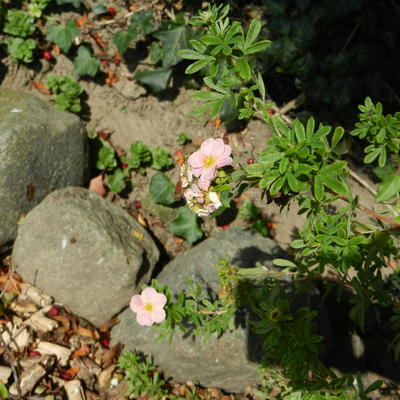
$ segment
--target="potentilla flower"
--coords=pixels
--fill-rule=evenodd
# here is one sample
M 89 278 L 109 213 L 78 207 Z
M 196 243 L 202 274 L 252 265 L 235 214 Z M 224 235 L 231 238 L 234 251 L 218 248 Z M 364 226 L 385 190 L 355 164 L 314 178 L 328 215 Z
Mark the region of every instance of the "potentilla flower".
M 200 149 L 191 155 L 188 160 L 192 173 L 195 177 L 199 177 L 198 186 L 203 190 L 208 190 L 211 182 L 217 176 L 217 169 L 226 166 L 231 165 L 233 161 L 230 156 L 231 152 L 231 147 L 225 144 L 221 138 L 215 139 L 209 138 L 202 143 Z
M 136 313 L 136 319 L 139 325 L 144 326 L 150 326 L 154 323 L 159 323 L 164 321 L 166 317 L 165 311 L 163 308 L 168 300 L 165 295 L 157 292 L 154 288 L 148 287 L 142 291 L 141 295 L 134 295 L 131 299 L 130 303 L 130 307 L 132 311 Z

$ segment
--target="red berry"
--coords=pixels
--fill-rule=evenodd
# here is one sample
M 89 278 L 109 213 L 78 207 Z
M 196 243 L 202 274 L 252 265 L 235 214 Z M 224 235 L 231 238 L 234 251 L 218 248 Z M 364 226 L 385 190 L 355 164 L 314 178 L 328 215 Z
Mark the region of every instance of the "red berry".
M 225 230 L 229 228 L 229 225 L 227 224 L 223 224 L 225 225 L 221 225 L 221 229 Z
M 101 344 L 104 346 L 102 347 L 109 348 L 110 344 L 110 340 L 109 338 L 105 338 L 101 340 Z
M 29 357 L 37 357 L 41 356 L 41 353 L 37 351 L 29 351 L 28 354 Z
M 55 316 L 59 314 L 59 310 L 56 306 L 52 306 L 48 313 L 49 316 Z
M 113 17 L 116 13 L 116 12 L 114 8 L 113 7 L 109 7 L 108 10 L 108 14 L 112 15 Z
M 267 112 L 268 114 L 273 115 L 275 114 L 275 111 L 272 109 L 268 109 Z
M 119 64 L 120 66 L 121 60 L 117 59 L 115 61 L 114 59 L 114 64 L 118 66 Z
M 72 375 L 70 373 L 66 372 L 64 373 L 63 373 L 60 375 L 62 379 L 66 380 L 70 380 L 72 379 Z
M 109 65 L 109 61 L 107 60 L 101 60 L 101 64 L 105 66 L 108 66 Z
M 268 229 L 272 229 L 274 226 L 272 222 L 271 221 L 267 221 L 269 222 L 266 222 L 266 225 Z
M 136 209 L 140 209 L 142 207 L 141 202 L 140 200 L 136 200 L 134 203 Z
M 43 53 L 43 58 L 47 60 L 51 60 L 53 58 L 52 53 L 48 50 L 44 50 Z
M 255 162 L 254 158 L 251 158 L 251 157 L 247 159 L 247 164 L 253 164 Z
M 122 169 L 124 169 L 128 167 L 128 165 L 124 163 L 122 163 L 121 166 Z

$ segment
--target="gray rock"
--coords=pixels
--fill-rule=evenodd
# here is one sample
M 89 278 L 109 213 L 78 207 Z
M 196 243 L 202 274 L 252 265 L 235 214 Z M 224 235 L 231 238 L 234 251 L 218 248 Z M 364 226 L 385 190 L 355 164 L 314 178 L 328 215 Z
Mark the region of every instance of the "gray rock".
M 16 238 L 17 226 L 17 221 L 44 198 L 52 190 L 68 186 L 79 186 L 84 184 L 87 162 L 87 138 L 80 120 L 77 116 L 64 112 L 57 111 L 43 101 L 30 94 L 12 91 L 7 89 L 0 89 L 0 205 L 0 246 Z
M 18 235 L 13 248 L 13 261 L 17 271 L 25 281 L 31 282 L 58 301 L 67 305 L 72 311 L 96 325 L 100 325 L 104 323 L 129 304 L 130 299 L 140 284 L 147 283 L 159 256 L 158 250 L 150 236 L 136 220 L 119 207 L 105 200 L 95 193 L 83 188 L 71 187 L 52 192 L 43 202 L 28 213 L 23 224 L 19 226 Z
M 225 333 L 218 339 L 214 337 L 205 342 L 201 338 L 183 337 L 180 332 L 176 332 L 171 347 L 166 341 L 156 342 L 158 335 L 157 329 L 138 326 L 134 313 L 128 308 L 118 316 L 121 322 L 112 329 L 111 335 L 113 343 L 119 342 L 125 345 L 125 349 L 136 350 L 153 356 L 155 362 L 166 375 L 179 382 L 191 380 L 208 387 L 218 387 L 230 392 L 242 392 L 246 386 L 260 383 L 260 376 L 257 370 L 257 364 L 261 355 L 261 342 L 249 330 L 248 326 L 245 322 L 233 331 Z M 200 284 L 214 297 L 219 291 L 219 281 L 215 266 L 222 257 L 229 256 L 232 264 L 242 268 L 250 268 L 255 266 L 255 262 L 259 261 L 270 268 L 275 268 L 272 264 L 272 259 L 288 257 L 273 241 L 245 228 L 230 228 L 208 239 L 166 265 L 157 278 L 160 284 L 169 286 L 173 294 L 178 294 L 187 288 L 185 278 L 189 277 L 196 283 Z

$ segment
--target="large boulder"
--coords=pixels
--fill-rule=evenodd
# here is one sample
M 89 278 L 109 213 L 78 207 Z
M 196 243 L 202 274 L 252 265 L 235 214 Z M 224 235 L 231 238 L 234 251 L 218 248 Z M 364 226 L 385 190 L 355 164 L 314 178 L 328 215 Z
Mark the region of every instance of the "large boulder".
M 67 305 L 72 311 L 96 325 L 100 325 L 104 323 L 129 304 L 130 299 L 140 285 L 148 282 L 159 256 L 159 251 L 149 234 L 135 219 L 119 207 L 105 200 L 95 193 L 83 188 L 71 187 L 52 192 L 44 201 L 29 212 L 24 221 L 18 228 L 18 235 L 14 244 L 12 258 L 17 271 L 25 281 L 31 282 L 58 301 Z
M 0 221 L 0 246 L 16 238 L 17 222 L 22 216 L 36 205 L 52 190 L 68 186 L 79 186 L 84 184 L 88 161 L 87 152 L 87 138 L 80 120 L 77 116 L 64 112 L 57 111 L 43 101 L 30 94 L 12 91 L 7 89 L 0 89 Z
M 166 341 L 157 342 L 158 329 L 139 326 L 136 321 L 135 315 L 129 308 L 118 316 L 121 322 L 112 329 L 111 336 L 113 343 L 123 343 L 126 350 L 133 350 L 152 355 L 155 362 L 166 375 L 179 382 L 194 381 L 208 387 L 218 387 L 230 392 L 242 392 L 246 386 L 260 383 L 261 378 L 257 368 L 262 355 L 260 339 L 251 332 L 247 323 L 239 324 L 234 331 L 225 333 L 219 338 L 213 337 L 206 342 L 200 337 L 183 336 L 181 332 L 175 332 L 171 347 Z M 168 286 L 175 295 L 187 289 L 186 278 L 190 278 L 194 283 L 202 285 L 212 297 L 216 297 L 220 290 L 216 266 L 220 258 L 228 256 L 232 264 L 242 268 L 254 267 L 257 260 L 269 268 L 275 269 L 271 261 L 275 258 L 287 258 L 287 256 L 273 241 L 245 228 L 230 228 L 206 240 L 166 265 L 157 278 L 160 284 Z

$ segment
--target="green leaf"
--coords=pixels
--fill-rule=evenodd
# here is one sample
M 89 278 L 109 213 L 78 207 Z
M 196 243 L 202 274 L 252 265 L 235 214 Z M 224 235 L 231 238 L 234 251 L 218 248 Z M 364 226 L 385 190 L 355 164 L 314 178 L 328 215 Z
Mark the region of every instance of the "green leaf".
M 49 26 L 46 38 L 50 41 L 54 43 L 62 49 L 66 53 L 69 51 L 70 47 L 74 40 L 79 34 L 79 30 L 76 24 L 75 20 L 71 20 L 64 25 L 53 25 L 55 24 Z
M 314 180 L 314 185 L 313 187 L 314 191 L 314 195 L 317 201 L 321 202 L 324 198 L 324 191 L 322 183 L 319 177 L 320 176 L 316 176 Z
M 179 26 L 170 30 L 164 31 L 159 31 L 152 34 L 163 43 L 162 51 L 163 53 L 162 64 L 163 68 L 168 68 L 176 64 L 181 61 L 181 56 L 178 54 L 180 50 L 188 46 L 187 33 L 187 28 L 184 26 Z
M 272 260 L 272 263 L 277 266 L 284 267 L 297 268 L 297 265 L 294 263 L 286 259 L 282 259 L 278 258 Z M 292 243 L 293 245 L 293 242 Z
M 332 137 L 332 140 L 331 145 L 332 149 L 335 149 L 338 144 L 343 136 L 344 134 L 344 129 L 341 127 L 336 127 Z
M 364 163 L 368 164 L 372 162 L 380 155 L 380 151 L 379 148 L 375 148 L 375 149 L 367 154 L 364 158 Z
M 246 59 L 242 58 L 240 58 L 237 62 L 235 66 L 235 68 L 239 73 L 242 79 L 247 80 L 249 80 L 251 77 L 251 69 Z
M 298 192 L 299 190 L 299 183 L 295 177 L 289 172 L 287 175 L 287 181 L 291 190 L 294 192 Z
M 129 29 L 125 31 L 119 31 L 114 34 L 113 38 L 113 42 L 116 46 L 119 54 L 122 55 L 124 54 L 128 47 L 131 42 L 136 39 L 138 34 L 136 29 Z
M 171 69 L 158 69 L 154 70 L 139 71 L 135 74 L 134 78 L 147 85 L 152 89 L 152 91 L 156 93 L 163 90 L 167 87 L 172 71 Z
M 91 52 L 88 48 L 84 46 L 79 46 L 77 57 L 74 60 L 75 73 L 79 75 L 88 75 L 94 77 L 98 71 L 100 65 L 100 61 L 96 58 L 91 56 Z
M 185 73 L 188 74 L 192 74 L 199 71 L 200 70 L 206 66 L 212 61 L 216 58 L 212 57 L 208 57 L 205 59 L 199 60 L 195 62 L 186 68 Z
M 296 119 L 293 123 L 293 128 L 298 142 L 300 142 L 304 140 L 305 138 L 305 130 L 303 125 L 300 121 Z
M 183 238 L 189 242 L 189 243 L 193 243 L 203 237 L 203 233 L 199 226 L 197 222 L 198 218 L 197 215 L 185 206 L 178 208 L 179 217 L 173 221 L 168 225 L 168 229 L 175 235 Z
M 305 247 L 306 245 L 303 240 L 299 239 L 292 241 L 290 245 L 291 245 L 292 248 L 297 249 Z
M 247 48 L 253 43 L 254 43 L 258 36 L 260 32 L 261 28 L 261 23 L 258 19 L 253 19 L 250 24 L 246 37 L 245 42 L 245 48 Z
M 306 134 L 307 138 L 311 138 L 314 132 L 315 126 L 315 121 L 313 117 L 310 117 L 307 122 L 306 130 Z
M 348 164 L 344 161 L 336 161 L 333 163 L 323 167 L 319 172 L 319 175 L 323 175 L 332 176 L 336 175 L 342 171 L 345 167 Z
M 317 175 L 319 176 L 322 183 L 324 185 L 330 189 L 335 193 L 343 195 L 345 195 L 348 193 L 348 189 L 346 184 L 338 179 L 332 176 L 326 175 Z
M 2 400 L 9 399 L 9 395 L 6 384 L 0 383 L 0 399 Z
M 376 380 L 364 390 L 363 394 L 367 394 L 378 389 L 382 386 L 383 382 L 382 380 Z
M 270 46 L 271 42 L 272 41 L 267 40 L 263 40 L 255 43 L 251 45 L 247 48 L 245 49 L 244 54 L 252 54 L 265 50 Z
M 384 178 L 382 182 L 380 184 L 378 188 L 378 192 L 375 201 L 377 202 L 381 202 L 389 200 L 400 193 L 400 175 L 394 174 L 393 174 Z
M 117 194 L 121 192 L 125 187 L 126 186 L 125 181 L 128 175 L 128 171 L 127 170 L 118 168 L 119 169 L 115 169 L 114 173 L 110 175 L 107 176 L 107 186 L 109 187 L 112 192 Z
M 198 60 L 207 58 L 207 56 L 196 51 L 188 49 L 183 49 L 178 52 L 179 57 L 183 58 L 184 59 L 194 60 Z
M 152 176 L 150 183 L 149 190 L 155 203 L 165 205 L 169 205 L 173 203 L 174 199 L 175 187 L 167 176 L 161 172 L 157 172 Z

